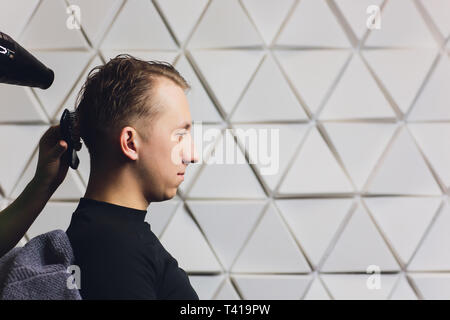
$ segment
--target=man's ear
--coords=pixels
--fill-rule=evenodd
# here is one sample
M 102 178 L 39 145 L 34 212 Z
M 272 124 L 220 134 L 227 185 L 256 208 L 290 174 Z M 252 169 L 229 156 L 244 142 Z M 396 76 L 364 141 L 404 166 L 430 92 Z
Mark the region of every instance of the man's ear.
M 136 160 L 138 159 L 139 137 L 136 130 L 133 127 L 127 126 L 121 129 L 119 140 L 120 138 L 120 144 L 121 152 L 128 158 L 132 160 Z

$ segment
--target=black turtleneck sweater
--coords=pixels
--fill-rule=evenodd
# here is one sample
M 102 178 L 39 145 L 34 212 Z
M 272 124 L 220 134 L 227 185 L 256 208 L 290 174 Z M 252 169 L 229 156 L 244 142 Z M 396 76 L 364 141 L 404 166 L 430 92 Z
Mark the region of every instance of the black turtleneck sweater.
M 199 300 L 198 296 L 192 287 L 185 271 L 179 267 L 176 259 L 170 255 L 153 232 L 149 224 L 145 221 L 146 211 L 82 197 L 72 217 L 70 225 L 66 232 L 68 236 L 74 252 L 75 264 L 80 267 L 81 279 L 81 286 L 80 293 L 83 299 L 159 299 Z

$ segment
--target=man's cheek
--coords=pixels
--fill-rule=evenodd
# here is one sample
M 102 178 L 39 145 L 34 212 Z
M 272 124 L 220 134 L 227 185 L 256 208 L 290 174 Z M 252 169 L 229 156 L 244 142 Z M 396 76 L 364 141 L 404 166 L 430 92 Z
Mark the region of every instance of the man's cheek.
M 182 156 L 183 146 L 181 143 L 177 143 L 172 146 L 170 151 L 171 159 L 172 164 L 177 165 L 181 163 L 182 161 Z

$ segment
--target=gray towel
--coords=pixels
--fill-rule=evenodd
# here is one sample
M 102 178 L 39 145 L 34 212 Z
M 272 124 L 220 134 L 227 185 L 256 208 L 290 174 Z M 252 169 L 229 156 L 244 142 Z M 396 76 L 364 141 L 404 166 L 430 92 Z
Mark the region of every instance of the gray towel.
M 39 300 L 82 300 L 78 289 L 68 289 L 67 280 L 72 275 L 67 272 L 67 268 L 73 264 L 74 258 L 72 248 L 65 232 L 61 230 L 54 230 L 31 239 L 24 247 L 13 249 L 0 259 L 0 299 L 11 300 L 24 300 L 28 299 Z

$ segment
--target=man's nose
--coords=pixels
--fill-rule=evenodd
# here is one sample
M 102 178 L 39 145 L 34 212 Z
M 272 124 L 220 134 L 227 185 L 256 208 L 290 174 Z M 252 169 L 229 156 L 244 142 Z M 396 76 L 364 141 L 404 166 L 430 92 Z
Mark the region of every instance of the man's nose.
M 188 148 L 185 149 L 187 149 L 185 153 L 184 162 L 187 164 L 192 163 L 196 163 L 199 161 L 199 157 L 197 153 L 197 149 L 196 149 L 194 141 L 192 139 L 192 142 Z

